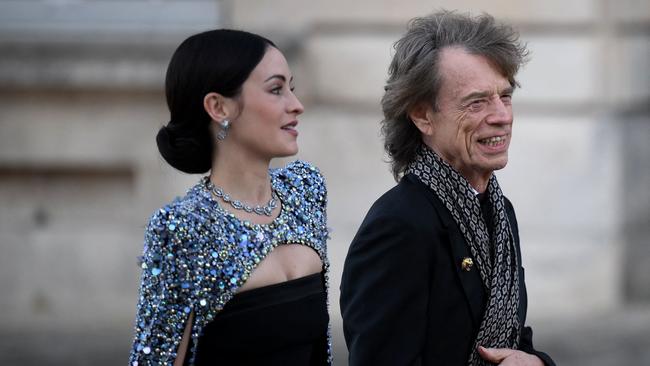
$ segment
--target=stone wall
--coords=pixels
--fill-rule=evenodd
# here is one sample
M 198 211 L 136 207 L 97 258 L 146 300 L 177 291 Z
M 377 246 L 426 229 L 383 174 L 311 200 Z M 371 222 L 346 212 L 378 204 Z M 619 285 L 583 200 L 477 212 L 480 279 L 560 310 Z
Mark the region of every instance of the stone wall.
M 146 0 L 110 2 L 78 1 L 4 1 L 0 1 L 0 291 L 0 337 L 65 334 L 70 344 L 112 333 L 111 349 L 124 349 L 124 354 L 89 358 L 111 364 L 126 359 L 140 275 L 135 259 L 142 251 L 142 231 L 148 214 L 181 192 L 199 177 L 181 174 L 166 166 L 157 153 L 154 138 L 157 128 L 168 120 L 162 89 L 166 65 L 176 45 L 189 34 L 223 25 L 269 35 L 285 52 L 296 78 L 297 93 L 307 109 L 300 121 L 300 157 L 319 165 L 326 175 L 329 192 L 329 224 L 333 229 L 330 250 L 332 264 L 331 313 L 338 361 L 345 359 L 338 299 L 338 284 L 347 247 L 371 202 L 394 184 L 383 153 L 379 131 L 381 97 L 392 44 L 403 32 L 408 19 L 442 8 L 488 12 L 517 26 L 533 54 L 530 62 L 520 73 L 521 88 L 515 95 L 515 130 L 508 167 L 497 175 L 518 213 L 529 296 L 529 319 L 544 340 L 559 337 L 545 320 L 591 319 L 638 304 L 650 303 L 649 272 L 650 165 L 647 161 L 650 114 L 650 5 L 642 1 L 585 0 L 573 1 L 453 1 L 310 1 L 276 0 L 186 1 Z M 70 363 L 66 355 L 48 356 L 53 365 Z M 102 342 L 87 341 L 89 350 L 99 350 Z M 34 337 L 47 350 L 47 336 Z

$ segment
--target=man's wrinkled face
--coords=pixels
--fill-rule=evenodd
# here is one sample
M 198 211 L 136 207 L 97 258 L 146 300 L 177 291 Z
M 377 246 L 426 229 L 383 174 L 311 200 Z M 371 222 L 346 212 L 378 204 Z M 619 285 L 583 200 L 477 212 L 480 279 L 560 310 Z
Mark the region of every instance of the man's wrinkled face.
M 513 87 L 505 76 L 484 56 L 469 54 L 463 48 L 451 47 L 441 51 L 440 63 L 441 86 L 437 100 L 437 110 L 431 109 L 432 135 L 423 135 L 424 142 L 428 145 L 457 170 L 471 183 L 478 179 L 489 178 L 493 171 L 505 167 L 507 163 L 513 116 L 511 103 Z

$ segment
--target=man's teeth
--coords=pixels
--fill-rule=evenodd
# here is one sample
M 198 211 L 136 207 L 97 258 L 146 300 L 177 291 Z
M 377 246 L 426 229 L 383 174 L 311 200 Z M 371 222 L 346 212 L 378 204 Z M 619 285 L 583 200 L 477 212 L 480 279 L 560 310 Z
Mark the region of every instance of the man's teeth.
M 479 142 L 491 146 L 495 146 L 500 143 L 500 142 L 505 140 L 505 137 L 499 136 L 489 138 L 480 140 Z

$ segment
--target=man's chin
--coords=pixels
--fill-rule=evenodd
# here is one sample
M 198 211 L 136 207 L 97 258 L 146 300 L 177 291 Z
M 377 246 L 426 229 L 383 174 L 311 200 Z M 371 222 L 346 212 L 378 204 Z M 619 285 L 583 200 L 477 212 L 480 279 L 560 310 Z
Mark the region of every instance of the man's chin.
M 489 158 L 486 162 L 486 166 L 487 166 L 493 171 L 499 170 L 505 168 L 508 162 L 508 158 L 507 154 L 503 154 L 503 155 L 496 157 Z
M 487 171 L 493 172 L 505 168 L 508 162 L 507 159 L 503 159 L 505 160 L 497 161 L 491 161 L 487 163 L 483 166 L 484 170 Z
M 500 170 L 506 167 L 507 166 L 507 162 L 505 162 L 505 163 L 497 165 L 494 167 L 493 171 Z

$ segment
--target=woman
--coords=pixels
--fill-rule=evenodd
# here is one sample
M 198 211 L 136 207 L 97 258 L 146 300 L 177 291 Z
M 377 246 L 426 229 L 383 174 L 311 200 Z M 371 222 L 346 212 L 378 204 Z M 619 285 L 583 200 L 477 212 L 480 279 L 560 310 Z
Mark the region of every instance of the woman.
M 158 132 L 157 141 L 161 154 L 170 165 L 186 173 L 210 173 L 188 191 L 187 195 L 163 207 L 152 216 L 145 234 L 142 281 L 136 323 L 136 334 L 130 358 L 130 365 L 258 365 L 325 365 L 331 363 L 327 302 L 328 263 L 326 253 L 326 191 L 323 179 L 317 168 L 298 160 L 281 169 L 268 169 L 271 158 L 295 155 L 298 151 L 296 126 L 303 107 L 293 93 L 292 77 L 285 58 L 271 41 L 252 33 L 230 30 L 215 30 L 192 36 L 183 42 L 172 57 L 166 76 L 166 95 L 172 120 Z

